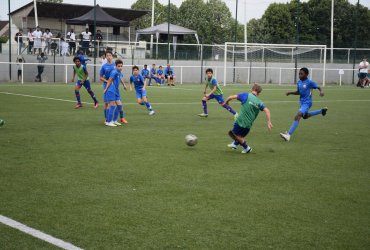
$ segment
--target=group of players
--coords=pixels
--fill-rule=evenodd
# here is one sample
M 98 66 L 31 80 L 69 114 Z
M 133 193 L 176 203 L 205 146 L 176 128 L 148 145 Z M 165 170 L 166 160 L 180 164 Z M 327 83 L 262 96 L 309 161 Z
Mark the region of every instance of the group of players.
M 225 101 L 223 97 L 223 92 L 213 75 L 213 70 L 210 68 L 206 70 L 206 85 L 204 91 L 202 100 L 203 112 L 199 116 L 204 118 L 208 117 L 207 100 L 216 99 L 219 104 L 233 115 L 235 120 L 233 128 L 227 133 L 234 140 L 227 146 L 235 151 L 239 145 L 243 148 L 241 153 L 248 153 L 253 150 L 247 143 L 245 139 L 260 111 L 265 112 L 267 120 L 267 126 L 270 131 L 273 127 L 271 119 L 270 111 L 259 98 L 263 88 L 259 84 L 254 84 L 250 92 L 243 92 L 236 95 L 231 95 Z M 121 126 L 124 123 L 128 123 L 124 116 L 119 88 L 121 82 L 125 90 L 128 90 L 122 78 L 123 61 L 118 59 L 113 62 L 113 56 L 112 51 L 106 50 L 106 56 L 107 62 L 101 67 L 100 74 L 100 79 L 103 83 L 104 91 L 104 107 L 105 125 L 111 127 Z M 286 141 L 289 141 L 292 135 L 298 126 L 300 120 L 309 118 L 320 114 L 325 117 L 328 109 L 327 107 L 318 110 L 310 111 L 312 104 L 312 89 L 318 89 L 321 97 L 325 95 L 320 86 L 308 78 L 309 72 L 307 68 L 301 68 L 299 72 L 299 79 L 296 91 L 286 93 L 287 96 L 292 95 L 300 95 L 300 108 L 296 115 L 292 124 L 288 131 L 279 135 Z M 75 93 L 77 101 L 76 109 L 82 107 L 79 91 L 82 86 L 84 86 L 94 101 L 94 107 L 98 108 L 98 102 L 95 95 L 91 89 L 87 71 L 85 65 L 81 63 L 81 58 L 77 56 L 72 60 L 75 62 L 72 83 L 77 73 L 78 79 L 75 85 Z M 138 104 L 145 105 L 150 115 L 156 114 L 148 100 L 146 90 L 147 82 L 143 75 L 139 73 L 139 69 L 136 65 L 132 69 L 132 74 L 130 78 L 130 91 L 132 91 L 132 85 L 134 85 Z M 241 104 L 240 112 L 238 114 L 228 103 L 233 100 L 238 100 Z M 206 89 L 211 89 L 208 93 Z M 170 81 L 167 82 L 170 86 Z

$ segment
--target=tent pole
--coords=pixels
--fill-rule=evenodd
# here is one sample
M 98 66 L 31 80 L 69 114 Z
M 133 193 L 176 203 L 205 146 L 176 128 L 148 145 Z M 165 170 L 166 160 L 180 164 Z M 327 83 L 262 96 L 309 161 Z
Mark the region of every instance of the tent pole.
M 168 18 L 167 16 L 168 21 L 167 19 L 168 25 L 168 37 L 167 41 L 168 45 L 167 62 L 167 64 L 169 64 L 170 58 L 170 21 L 171 23 L 170 14 L 170 0 L 168 0 Z
M 96 0 L 94 0 L 94 32 L 93 34 L 94 38 L 93 36 L 94 52 L 94 82 L 96 82 L 96 59 L 97 55 L 96 50 L 97 49 L 96 44 Z

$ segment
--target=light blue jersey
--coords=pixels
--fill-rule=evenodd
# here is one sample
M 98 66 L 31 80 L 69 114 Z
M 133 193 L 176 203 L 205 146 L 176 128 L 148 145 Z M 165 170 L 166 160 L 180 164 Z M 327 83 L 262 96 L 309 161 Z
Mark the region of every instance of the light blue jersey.
M 319 87 L 316 83 L 309 79 L 307 79 L 303 81 L 301 80 L 299 80 L 297 84 L 297 89 L 299 93 L 300 97 L 300 104 L 312 104 L 312 89 L 318 89 Z
M 134 84 L 135 90 L 141 90 L 144 86 L 144 80 L 143 76 L 139 74 L 138 76 L 132 75 L 131 75 L 130 79 L 130 83 L 133 83 Z
M 107 91 L 112 92 L 119 94 L 120 79 L 124 76 L 123 75 L 119 70 L 115 69 L 113 69 L 110 74 L 109 78 L 112 78 L 113 80 L 112 84 L 109 87 Z

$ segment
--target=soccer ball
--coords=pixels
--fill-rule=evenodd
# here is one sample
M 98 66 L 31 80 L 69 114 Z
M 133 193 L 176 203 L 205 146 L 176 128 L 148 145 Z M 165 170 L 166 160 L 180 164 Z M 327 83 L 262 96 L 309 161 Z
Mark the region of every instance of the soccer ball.
M 185 143 L 189 146 L 195 146 L 197 144 L 198 140 L 198 139 L 195 135 L 189 134 L 185 136 Z
M 5 121 L 4 120 L 0 119 L 0 127 L 2 127 L 5 123 Z

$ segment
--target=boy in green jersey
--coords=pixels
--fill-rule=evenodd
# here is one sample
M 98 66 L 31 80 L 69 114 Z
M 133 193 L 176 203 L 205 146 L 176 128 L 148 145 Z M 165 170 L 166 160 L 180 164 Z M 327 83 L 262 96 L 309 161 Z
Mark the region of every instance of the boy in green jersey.
M 262 90 L 262 87 L 256 84 L 252 88 L 251 93 L 244 92 L 237 95 L 229 96 L 224 103 L 228 104 L 230 100 L 236 99 L 241 102 L 241 109 L 239 114 L 235 121 L 233 129 L 229 131 L 229 135 L 234 141 L 227 146 L 235 150 L 239 144 L 243 147 L 242 153 L 248 153 L 252 151 L 252 147 L 248 146 L 244 138 L 246 137 L 250 130 L 252 126 L 254 121 L 257 117 L 260 111 L 264 111 L 266 115 L 267 121 L 267 126 L 270 131 L 273 126 L 271 122 L 271 118 L 269 110 L 258 97 Z
M 75 108 L 81 108 L 82 106 L 80 95 L 79 91 L 82 86 L 84 86 L 90 95 L 94 102 L 94 108 L 98 108 L 98 102 L 94 93 L 91 89 L 90 80 L 89 82 L 88 72 L 86 68 L 86 66 L 82 65 L 79 57 L 74 57 L 73 61 L 75 64 L 73 67 L 73 74 L 72 81 L 73 83 L 76 75 L 78 80 L 75 84 L 75 94 L 77 101 Z
M 208 117 L 207 101 L 211 99 L 216 99 L 220 105 L 226 109 L 236 117 L 236 113 L 228 104 L 224 102 L 223 93 L 223 92 L 219 86 L 216 79 L 213 76 L 213 70 L 210 68 L 206 70 L 207 77 L 206 81 L 207 81 L 204 92 L 204 97 L 202 98 L 203 112 L 203 113 L 198 115 L 201 117 Z M 207 88 L 211 89 L 211 90 L 207 95 Z

